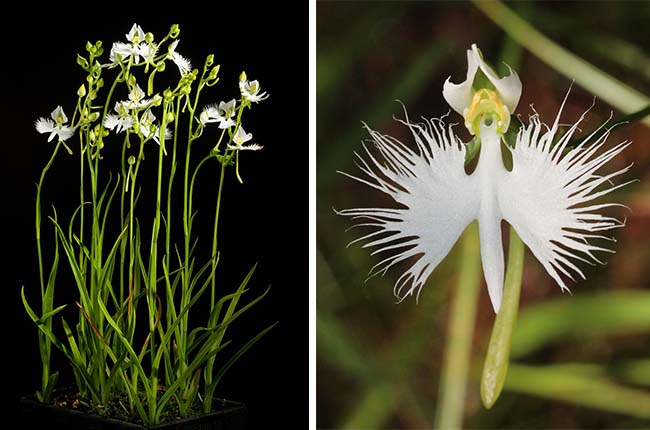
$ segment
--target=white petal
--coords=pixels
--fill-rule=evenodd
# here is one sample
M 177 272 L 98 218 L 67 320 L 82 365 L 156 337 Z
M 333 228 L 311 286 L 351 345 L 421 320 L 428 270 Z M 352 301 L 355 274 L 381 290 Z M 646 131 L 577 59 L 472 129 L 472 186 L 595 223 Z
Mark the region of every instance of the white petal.
M 498 77 L 491 67 L 484 62 L 475 43 L 472 46 L 472 53 L 481 70 L 495 87 L 501 99 L 508 108 L 511 114 L 514 112 L 519 101 L 522 91 L 522 84 L 516 72 L 506 65 L 510 71 L 509 75 L 499 79 Z
M 182 75 L 187 73 L 191 71 L 192 67 L 190 61 L 184 57 L 177 53 L 173 53 L 172 58 L 173 62 L 176 64 L 181 74 Z
M 478 63 L 475 55 L 472 50 L 467 50 L 467 56 L 468 66 L 466 80 L 458 84 L 451 83 L 451 75 L 446 81 L 443 86 L 443 96 L 447 102 L 455 111 L 461 115 L 464 115 L 464 109 L 469 107 L 471 103 L 473 95 L 472 85 L 478 68 Z
M 55 123 L 51 120 L 47 118 L 38 118 L 35 123 L 35 127 L 38 132 L 42 134 L 49 133 L 53 131 L 55 126 Z
M 112 114 L 107 114 L 105 119 L 104 122 L 104 127 L 110 130 L 112 130 L 116 128 L 119 124 L 119 120 L 117 116 Z
M 63 110 L 61 106 L 59 105 L 53 110 L 51 114 L 51 118 L 56 122 L 59 117 L 61 117 L 61 122 L 62 124 L 67 123 L 68 119 Z
M 233 143 L 234 141 L 237 146 L 241 146 L 244 142 L 245 143 L 252 139 L 252 134 L 250 133 L 246 133 L 242 126 L 239 126 L 233 138 Z
M 175 39 L 170 45 L 168 49 L 169 54 L 170 53 L 174 53 L 177 46 L 180 41 L 180 39 Z
M 66 140 L 74 135 L 74 129 L 70 127 L 64 126 L 57 130 L 57 132 L 58 136 L 61 141 L 65 141 Z
M 464 172 L 465 148 L 451 130 L 438 120 L 427 121 L 422 124 L 409 123 L 408 118 L 402 123 L 409 127 L 416 145 L 414 150 L 392 137 L 380 134 L 368 128 L 378 155 L 374 155 L 364 144 L 365 157 L 358 155 L 357 165 L 364 174 L 364 178 L 341 173 L 382 192 L 393 198 L 399 208 L 363 208 L 341 210 L 339 214 L 361 221 L 360 226 L 369 226 L 377 229 L 357 240 L 368 241 L 363 247 L 378 247 L 372 254 L 385 253 L 385 258 L 373 267 L 369 276 L 384 273 L 397 263 L 408 260 L 411 266 L 399 277 L 394 287 L 394 293 L 399 300 L 419 292 L 430 274 L 448 253 L 466 226 L 476 217 L 478 209 L 478 182 Z
M 579 146 L 562 155 L 564 149 L 576 130 L 584 115 L 554 145 L 550 144 L 556 136 L 561 109 L 551 129 L 539 121 L 536 116 L 532 117 L 529 125 L 519 133 L 516 146 L 512 151 L 513 171 L 501 177 L 499 188 L 499 201 L 505 218 L 515 229 L 523 241 L 563 290 L 568 289 L 561 277 L 562 273 L 573 279 L 574 274 L 585 277 L 574 262 L 578 260 L 593 264 L 602 262 L 594 255 L 594 251 L 609 251 L 608 249 L 591 244 L 588 239 L 603 237 L 593 232 L 606 231 L 623 226 L 624 222 L 598 214 L 597 210 L 618 204 L 612 203 L 588 205 L 592 200 L 627 184 L 613 185 L 609 180 L 627 171 L 629 166 L 607 175 L 595 174 L 603 165 L 626 148 L 630 143 L 624 142 L 602 152 L 608 133 L 595 140 L 592 135 Z
M 504 274 L 504 260 L 501 233 L 501 223 L 502 217 L 498 199 L 498 179 L 507 173 L 503 165 L 501 153 L 501 145 L 500 136 L 496 133 L 497 125 L 493 123 L 489 127 L 482 124 L 480 132 L 481 140 L 481 150 L 478 163 L 474 174 L 480 184 L 480 207 L 478 219 L 481 257 L 484 277 L 486 282 L 490 299 L 496 314 L 500 310 L 502 297 Z
M 220 121 L 219 128 L 222 129 L 226 129 L 231 127 L 235 125 L 236 124 L 232 119 L 228 118 L 229 119 L 222 118 Z

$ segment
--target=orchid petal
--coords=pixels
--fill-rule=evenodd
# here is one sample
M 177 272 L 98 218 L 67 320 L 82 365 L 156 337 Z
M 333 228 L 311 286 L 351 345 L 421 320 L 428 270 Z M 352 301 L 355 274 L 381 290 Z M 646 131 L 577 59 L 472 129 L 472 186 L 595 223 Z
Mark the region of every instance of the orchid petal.
M 464 172 L 465 148 L 450 129 L 446 129 L 440 120 L 431 120 L 421 124 L 413 124 L 407 120 L 402 122 L 408 126 L 418 147 L 418 151 L 413 151 L 396 139 L 376 132 L 366 126 L 376 148 L 382 156 L 380 161 L 369 153 L 370 165 L 361 158 L 363 164 L 362 171 L 368 176 L 368 180 L 349 175 L 354 179 L 377 188 L 394 199 L 403 208 L 390 210 L 367 208 L 341 210 L 339 214 L 363 221 L 377 221 L 370 224 L 377 229 L 360 240 L 372 238 L 376 239 L 365 245 L 377 247 L 374 253 L 395 250 L 392 254 L 376 265 L 370 272 L 370 276 L 385 273 L 391 266 L 406 260 L 411 260 L 411 267 L 397 280 L 393 292 L 400 301 L 412 294 L 418 295 L 426 279 L 449 252 L 466 226 L 475 218 L 478 210 L 478 183 Z
M 606 141 L 601 138 L 594 140 L 591 135 L 577 148 L 571 150 L 561 157 L 557 146 L 565 146 L 576 130 L 581 117 L 554 146 L 544 144 L 554 141 L 562 108 L 550 130 L 535 117 L 518 136 L 515 148 L 511 150 L 513 162 L 513 171 L 501 176 L 499 187 L 499 202 L 505 220 L 513 226 L 526 245 L 563 290 L 569 290 L 559 274 L 563 273 L 572 278 L 569 269 L 583 277 L 582 273 L 568 258 L 593 264 L 602 262 L 594 255 L 594 251 L 613 251 L 592 244 L 587 240 L 600 237 L 592 233 L 623 227 L 624 222 L 593 212 L 599 209 L 617 204 L 605 203 L 597 205 L 586 205 L 592 200 L 629 183 L 613 185 L 610 180 L 626 172 L 630 166 L 603 176 L 593 174 L 607 161 L 621 153 L 630 143 L 624 142 L 607 151 L 598 154 L 596 150 L 601 148 Z M 567 164 L 566 160 L 574 160 L 572 164 Z M 594 192 L 606 185 L 604 190 Z
M 510 71 L 509 75 L 499 78 L 491 67 L 484 62 L 478 49 L 475 43 L 472 46 L 472 51 L 474 58 L 481 70 L 495 87 L 501 99 L 508 108 L 511 113 L 515 111 L 522 93 L 522 84 L 516 72 L 506 65 Z
M 471 50 L 467 50 L 467 56 L 468 66 L 466 80 L 458 84 L 451 83 L 451 76 L 447 78 L 443 86 L 443 96 L 447 102 L 455 111 L 461 115 L 464 115 L 464 111 L 471 103 L 473 95 L 473 89 L 472 87 L 475 76 L 479 66 L 475 53 Z

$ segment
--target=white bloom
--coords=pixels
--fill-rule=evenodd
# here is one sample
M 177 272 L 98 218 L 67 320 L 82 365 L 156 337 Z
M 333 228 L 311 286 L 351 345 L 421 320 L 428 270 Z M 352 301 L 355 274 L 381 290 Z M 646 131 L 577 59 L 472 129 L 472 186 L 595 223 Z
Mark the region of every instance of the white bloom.
M 140 26 L 136 23 L 134 23 L 132 27 L 128 33 L 127 32 L 126 37 L 128 41 L 134 43 L 132 44 L 137 44 L 143 42 L 145 39 L 145 33 Z
M 240 90 L 242 97 L 252 102 L 258 102 L 265 99 L 270 96 L 265 92 L 260 93 L 261 88 L 257 80 L 250 81 L 245 79 L 241 79 L 239 83 Z
M 129 109 L 140 109 L 148 107 L 155 103 L 160 97 L 159 95 L 154 96 L 154 98 L 150 99 L 145 98 L 145 93 L 137 83 L 131 90 L 128 95 L 128 101 L 124 102 L 128 104 Z
M 263 148 L 263 146 L 256 144 L 250 144 L 246 146 L 242 145 L 252 139 L 252 133 L 246 133 L 242 126 L 239 126 L 233 138 L 234 145 L 230 144 L 226 147 L 229 149 L 236 150 L 251 150 L 255 151 L 259 150 Z
M 143 114 L 140 119 L 139 123 L 140 127 L 140 132 L 145 139 L 151 138 L 160 145 L 160 127 L 154 123 L 157 121 L 155 116 L 150 110 L 146 110 Z M 171 130 L 167 127 L 164 133 L 164 139 L 167 140 L 171 139 L 172 135 Z
M 115 66 L 121 61 L 127 61 L 129 57 L 133 57 L 135 63 L 140 63 L 140 56 L 144 57 L 145 61 L 149 62 L 153 60 L 158 48 L 155 43 L 147 43 L 145 40 L 145 33 L 139 25 L 133 24 L 131 30 L 126 34 L 126 38 L 129 43 L 117 42 L 113 43 L 109 57 L 110 63 L 104 66 Z
M 182 75 L 188 73 L 192 70 L 191 62 L 186 58 L 181 55 L 177 52 L 176 53 L 176 48 L 180 40 L 181 39 L 177 39 L 169 46 L 168 57 L 170 59 L 176 64 L 181 74 Z
M 134 121 L 129 111 L 129 101 L 123 101 L 121 102 L 116 102 L 114 109 L 117 114 L 107 114 L 104 121 L 104 125 L 107 129 L 112 130 L 116 130 L 117 133 L 131 129 L 134 123 Z
M 630 142 L 623 142 L 603 151 L 609 131 L 599 138 L 593 133 L 573 149 L 567 147 L 584 115 L 562 135 L 558 133 L 561 109 L 551 127 L 542 123 L 536 114 L 518 132 L 514 149 L 510 149 L 513 167 L 511 172 L 504 168 L 501 152 L 501 138 L 494 112 L 488 111 L 478 117 L 476 134 L 481 136 L 481 151 L 476 170 L 468 176 L 464 169 L 466 147 L 448 126 L 437 118 L 417 125 L 407 118 L 401 122 L 410 129 L 416 148 L 409 147 L 396 139 L 367 128 L 379 155 L 374 154 L 364 145 L 366 157 L 356 154 L 365 178 L 344 174 L 388 195 L 398 204 L 399 208 L 370 208 L 346 209 L 338 213 L 363 221 L 359 225 L 376 229 L 353 242 L 369 240 L 363 247 L 378 247 L 372 254 L 388 253 L 371 271 L 370 275 L 383 274 L 397 263 L 409 261 L 412 266 L 395 282 L 394 293 L 399 300 L 420 291 L 427 278 L 448 253 L 468 224 L 478 219 L 483 272 L 494 311 L 498 313 L 501 302 L 504 274 L 504 260 L 501 233 L 501 221 L 506 220 L 562 289 L 568 290 L 560 274 L 573 279 L 575 274 L 585 277 L 575 262 L 602 263 L 593 253 L 597 251 L 614 252 L 589 242 L 594 239 L 615 240 L 601 233 L 623 226 L 624 222 L 597 212 L 602 209 L 620 205 L 616 203 L 592 204 L 593 200 L 627 184 L 613 185 L 610 180 L 628 171 L 629 166 L 611 173 L 598 173 L 603 166 L 626 148 Z M 445 96 L 455 111 L 466 111 L 460 101 L 459 85 L 450 94 L 448 81 Z M 508 110 L 516 105 L 515 92 L 495 85 L 501 95 L 510 94 L 504 100 Z M 477 67 L 470 58 L 469 69 Z
M 219 122 L 219 129 L 226 129 L 235 125 L 234 119 L 236 108 L 236 100 L 232 99 L 228 103 L 221 101 L 218 106 L 215 104 L 206 106 L 200 115 L 200 120 L 203 126 L 209 123 Z
M 40 118 L 36 120 L 35 127 L 38 132 L 42 134 L 49 133 L 48 142 L 52 141 L 56 135 L 60 141 L 64 141 L 74 135 L 74 128 L 66 125 L 65 124 L 69 121 L 61 106 L 57 106 L 51 114 L 51 119 L 47 118 Z

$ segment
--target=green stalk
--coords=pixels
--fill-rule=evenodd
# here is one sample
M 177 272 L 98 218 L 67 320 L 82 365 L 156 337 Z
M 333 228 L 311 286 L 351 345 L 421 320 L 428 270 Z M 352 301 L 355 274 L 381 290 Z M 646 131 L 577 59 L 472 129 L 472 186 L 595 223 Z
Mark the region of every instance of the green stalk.
M 46 294 L 46 289 L 44 277 L 44 272 L 41 241 L 41 218 L 42 214 L 41 207 L 41 194 L 44 181 L 46 174 L 52 166 L 58 152 L 61 143 L 59 140 L 49 160 L 43 169 L 37 186 L 35 220 L 37 252 L 39 269 L 39 276 L 41 292 L 41 298 L 42 314 L 52 311 L 52 294 Z M 50 384 L 50 370 L 51 342 L 40 330 L 38 334 L 39 340 L 39 347 L 41 358 L 42 368 L 41 395 L 44 396 L 40 401 L 49 403 L 50 399 L 48 393 L 52 392 L 47 388 Z M 48 330 L 51 330 L 51 319 L 47 319 L 46 324 Z
M 515 325 L 518 311 L 525 250 L 523 243 L 512 226 L 510 232 L 508 263 L 504 284 L 503 298 L 500 309 L 495 321 L 487 352 L 480 384 L 481 399 L 485 407 L 489 409 L 494 405 L 502 390 L 507 374 L 512 335 Z
M 474 5 L 507 33 L 512 38 L 554 69 L 571 79 L 575 79 L 578 84 L 590 92 L 598 96 L 614 107 L 625 113 L 633 113 L 646 107 L 650 102 L 650 98 L 597 68 L 581 58 L 562 47 L 544 35 L 498 0 L 491 1 L 473 0 Z M 650 126 L 650 116 L 646 116 L 642 122 Z
M 435 428 L 450 430 L 462 428 L 463 420 L 463 414 L 471 353 L 474 327 L 481 282 L 481 266 L 479 250 L 479 239 L 477 222 L 473 222 L 467 229 L 462 238 L 462 252 L 459 265 L 459 278 L 452 306 L 443 362 L 438 404 L 435 422 Z

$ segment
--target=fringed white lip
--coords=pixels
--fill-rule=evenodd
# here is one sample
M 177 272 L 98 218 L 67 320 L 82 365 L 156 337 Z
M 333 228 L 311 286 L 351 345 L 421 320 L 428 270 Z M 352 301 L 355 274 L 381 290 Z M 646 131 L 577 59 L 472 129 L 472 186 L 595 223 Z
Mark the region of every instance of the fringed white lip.
M 535 114 L 518 133 L 515 148 L 511 150 L 514 169 L 507 171 L 503 166 L 500 140 L 494 125 L 481 127 L 481 153 L 476 169 L 470 176 L 464 170 L 465 147 L 450 127 L 437 118 L 419 124 L 410 122 L 407 116 L 400 122 L 409 127 L 416 145 L 412 148 L 390 136 L 380 134 L 366 126 L 376 150 L 376 155 L 364 145 L 365 156 L 357 154 L 356 163 L 366 178 L 339 172 L 392 197 L 400 208 L 357 208 L 336 212 L 360 222 L 354 227 L 371 227 L 373 231 L 351 242 L 365 241 L 364 247 L 376 247 L 372 253 L 385 255 L 371 270 L 369 276 L 382 275 L 391 267 L 408 259 L 411 265 L 397 280 L 393 291 L 399 301 L 420 291 L 427 278 L 448 253 L 470 221 L 478 220 L 483 270 L 494 312 L 498 314 L 503 288 L 504 262 L 500 223 L 503 218 L 511 225 L 538 260 L 563 290 L 569 290 L 559 274 L 574 279 L 574 273 L 586 278 L 575 262 L 604 263 L 594 255 L 594 251 L 615 252 L 589 242 L 595 239 L 615 240 L 601 233 L 623 226 L 625 222 L 598 213 L 601 209 L 621 205 L 617 203 L 587 204 L 631 182 L 613 186 L 610 180 L 628 171 L 631 165 L 603 176 L 597 173 L 604 165 L 623 151 L 630 143 L 625 141 L 603 151 L 610 130 L 598 138 L 596 131 L 565 153 L 568 144 L 586 113 L 554 144 L 564 103 L 550 129 Z

